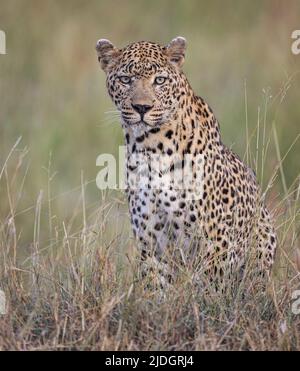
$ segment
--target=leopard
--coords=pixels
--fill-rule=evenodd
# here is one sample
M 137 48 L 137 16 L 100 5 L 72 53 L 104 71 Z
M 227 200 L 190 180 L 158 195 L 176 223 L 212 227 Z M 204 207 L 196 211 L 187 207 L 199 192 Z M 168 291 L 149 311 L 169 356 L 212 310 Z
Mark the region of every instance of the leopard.
M 134 42 L 123 48 L 117 48 L 108 39 L 101 39 L 96 43 L 97 58 L 106 77 L 106 88 L 119 114 L 126 148 L 126 191 L 133 234 L 139 248 L 142 263 L 151 268 L 143 271 L 143 277 L 149 275 L 155 264 L 164 283 L 173 281 L 173 272 L 169 268 L 177 255 L 194 270 L 202 273 L 212 281 L 224 276 L 224 272 L 243 272 L 249 251 L 253 252 L 256 273 L 269 279 L 275 256 L 277 240 L 273 219 L 268 209 L 254 171 L 222 142 L 219 122 L 208 104 L 194 92 L 183 70 L 187 46 L 186 38 L 178 36 L 166 45 L 145 41 Z M 153 158 L 161 160 L 159 167 L 153 165 Z M 191 180 L 187 185 L 183 184 L 185 176 Z M 192 184 L 195 177 L 197 183 Z

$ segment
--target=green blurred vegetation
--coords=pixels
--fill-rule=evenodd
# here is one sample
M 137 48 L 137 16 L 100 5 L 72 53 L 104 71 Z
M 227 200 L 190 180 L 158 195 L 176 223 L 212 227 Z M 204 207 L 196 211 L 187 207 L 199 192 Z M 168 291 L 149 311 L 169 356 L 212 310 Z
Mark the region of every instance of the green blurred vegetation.
M 108 111 L 114 109 L 106 92 L 104 75 L 99 68 L 94 47 L 98 38 L 108 38 L 120 47 L 134 41 L 146 39 L 166 44 L 178 34 L 187 38 L 189 46 L 184 69 L 195 91 L 209 102 L 220 122 L 224 142 L 243 157 L 245 152 L 246 140 L 245 85 L 247 96 L 247 117 L 250 137 L 257 125 L 258 109 L 263 119 L 267 100 L 266 137 L 272 136 L 271 128 L 273 123 L 277 130 L 281 155 L 286 152 L 300 130 L 300 56 L 294 56 L 291 52 L 291 32 L 300 28 L 300 1 L 233 1 L 165 0 L 155 1 L 139 0 L 91 0 L 39 1 L 1 0 L 0 11 L 0 28 L 7 33 L 7 55 L 0 57 L 0 171 L 10 150 L 18 138 L 23 136 L 17 150 L 29 149 L 22 163 L 21 175 L 25 177 L 22 195 L 18 205 L 19 212 L 35 204 L 40 190 L 47 192 L 49 174 L 57 173 L 51 182 L 53 196 L 67 192 L 67 197 L 55 199 L 55 213 L 63 218 L 71 215 L 79 194 L 71 193 L 72 189 L 80 185 L 82 172 L 85 180 L 94 180 L 97 174 L 96 157 L 103 152 L 117 153 L 119 144 L 123 143 L 121 128 L 117 121 L 110 118 Z M 286 158 L 283 169 L 288 187 L 293 182 L 300 170 L 299 160 L 300 146 L 298 142 Z M 264 171 L 267 180 L 277 162 L 275 147 L 270 144 Z M 2 217 L 7 214 L 9 207 L 4 178 L 0 185 L 0 213 Z M 101 194 L 92 181 L 87 188 L 86 199 L 87 204 L 97 204 Z M 27 227 L 31 232 L 35 213 L 31 209 L 31 214 L 25 213 L 22 220 L 25 237 Z M 10 159 L 11 169 L 7 176 L 13 178 L 18 152 Z M 254 153 L 256 149 L 255 139 L 251 145 Z M 47 171 L 51 156 L 51 169 Z

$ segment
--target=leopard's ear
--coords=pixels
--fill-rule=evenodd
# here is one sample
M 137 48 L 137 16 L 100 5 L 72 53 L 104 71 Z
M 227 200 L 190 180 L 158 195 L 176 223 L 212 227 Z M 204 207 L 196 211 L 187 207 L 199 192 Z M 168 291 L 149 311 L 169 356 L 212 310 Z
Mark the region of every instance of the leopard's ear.
M 171 63 L 172 63 L 180 67 L 183 65 L 185 58 L 186 44 L 187 46 L 186 39 L 184 38 L 179 36 L 172 40 L 166 47 L 166 53 Z
M 120 52 L 109 40 L 105 39 L 99 39 L 96 45 L 96 49 L 98 57 L 98 60 L 100 64 L 102 69 L 106 72 L 108 71 L 110 67 L 120 54 Z

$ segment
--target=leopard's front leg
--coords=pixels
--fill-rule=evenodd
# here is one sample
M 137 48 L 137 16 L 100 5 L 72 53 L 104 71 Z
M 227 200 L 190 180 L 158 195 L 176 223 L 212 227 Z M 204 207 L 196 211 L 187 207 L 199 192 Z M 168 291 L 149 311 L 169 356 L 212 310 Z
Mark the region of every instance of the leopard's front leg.
M 172 280 L 172 269 L 169 263 L 169 256 L 171 252 L 170 245 L 171 238 L 170 233 L 170 228 L 168 224 L 166 215 L 159 212 L 157 198 L 154 192 L 141 191 L 139 192 L 131 192 L 129 196 L 129 207 L 134 235 L 140 252 L 140 269 L 139 273 L 140 277 L 145 283 L 148 288 L 155 289 L 164 289 L 169 286 Z

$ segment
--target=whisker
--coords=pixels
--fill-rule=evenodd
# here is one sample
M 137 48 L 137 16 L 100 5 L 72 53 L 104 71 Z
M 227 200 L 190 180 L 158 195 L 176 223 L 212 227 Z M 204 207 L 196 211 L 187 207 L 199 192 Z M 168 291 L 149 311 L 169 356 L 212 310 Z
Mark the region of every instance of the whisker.
M 110 111 L 105 111 L 104 114 L 110 114 L 115 113 L 116 114 L 120 114 L 120 111 L 116 110 L 112 110 Z

